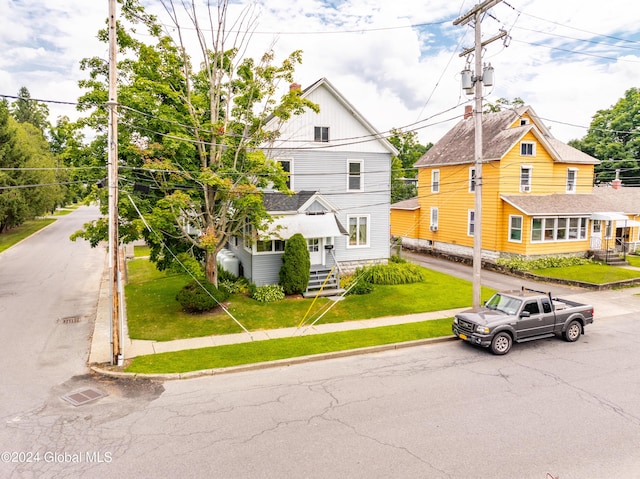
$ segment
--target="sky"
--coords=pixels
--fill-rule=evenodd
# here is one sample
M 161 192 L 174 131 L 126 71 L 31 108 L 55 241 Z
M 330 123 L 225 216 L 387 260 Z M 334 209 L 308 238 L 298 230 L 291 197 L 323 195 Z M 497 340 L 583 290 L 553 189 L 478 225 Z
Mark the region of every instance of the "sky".
M 305 87 L 325 76 L 375 128 L 384 133 L 393 128 L 417 131 L 420 143 L 437 142 L 462 116 L 465 105 L 474 102 L 461 88 L 461 72 L 469 60 L 473 69 L 475 58 L 458 55 L 475 44 L 472 24 L 455 26 L 453 22 L 479 3 L 474 0 L 261 0 L 231 0 L 230 17 L 235 16 L 249 4 L 256 21 L 248 53 L 255 57 L 272 47 L 279 63 L 293 50 L 303 50 L 303 63 L 296 68 L 295 81 Z M 596 111 L 612 107 L 630 87 L 640 87 L 640 36 L 637 0 L 510 0 L 497 3 L 480 22 L 483 42 L 504 30 L 508 36 L 484 46 L 482 60 L 494 68 L 494 85 L 483 89 L 483 103 L 519 97 L 534 110 L 557 139 L 564 141 L 583 138 Z M 72 105 L 82 93 L 77 83 L 88 75 L 80 69 L 80 60 L 92 56 L 108 59 L 108 46 L 97 41 L 97 32 L 107 24 L 108 0 L 67 0 L 60 2 L 37 0 L 0 0 L 0 95 L 15 96 L 22 85 L 28 88 L 32 98 L 48 102 L 52 123 L 62 114 L 74 120 L 80 115 Z M 169 33 L 176 33 L 160 0 L 141 0 L 147 11 L 157 14 Z M 199 53 L 192 37 L 193 57 Z M 184 28 L 190 26 L 186 20 L 179 21 Z

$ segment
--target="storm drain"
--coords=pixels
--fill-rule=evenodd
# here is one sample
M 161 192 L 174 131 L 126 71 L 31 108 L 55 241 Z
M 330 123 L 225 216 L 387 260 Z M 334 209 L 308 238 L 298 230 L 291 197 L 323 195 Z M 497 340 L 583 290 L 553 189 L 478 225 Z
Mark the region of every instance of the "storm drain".
M 79 316 L 70 316 L 59 319 L 61 320 L 58 321 L 63 324 L 71 324 L 78 323 L 81 321 L 81 317 Z
M 90 402 L 106 396 L 106 394 L 98 390 L 89 388 L 75 393 L 64 396 L 61 398 L 75 406 L 79 406 Z

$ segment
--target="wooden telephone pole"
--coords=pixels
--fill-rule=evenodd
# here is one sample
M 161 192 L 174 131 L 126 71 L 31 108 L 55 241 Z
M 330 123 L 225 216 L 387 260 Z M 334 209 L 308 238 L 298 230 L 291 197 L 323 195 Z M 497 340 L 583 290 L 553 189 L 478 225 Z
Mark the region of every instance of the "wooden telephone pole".
M 108 129 L 108 205 L 109 213 L 108 223 L 109 229 L 108 234 L 109 238 L 108 245 L 109 253 L 111 312 L 111 333 L 112 359 L 111 363 L 121 365 L 123 360 L 121 335 L 122 331 L 121 297 L 121 281 L 119 263 L 118 200 L 118 150 L 117 121 L 117 65 L 116 56 L 117 48 L 116 25 L 116 0 L 109 0 L 109 70 Z
M 484 13 L 503 0 L 487 0 L 477 5 L 464 15 L 453 22 L 454 25 L 464 25 L 474 20 L 475 40 L 475 45 L 473 49 L 467 49 L 460 54 L 461 57 L 473 52 L 475 57 L 475 75 L 473 79 L 475 86 L 475 189 L 474 224 L 473 272 L 472 287 L 473 300 L 472 304 L 473 308 L 478 308 L 481 304 L 481 276 L 482 254 L 482 184 L 483 180 L 482 171 L 483 151 L 482 144 L 483 138 L 482 134 L 483 82 L 482 48 L 489 43 L 505 36 L 506 32 L 499 34 L 484 42 L 481 39 L 481 18 Z

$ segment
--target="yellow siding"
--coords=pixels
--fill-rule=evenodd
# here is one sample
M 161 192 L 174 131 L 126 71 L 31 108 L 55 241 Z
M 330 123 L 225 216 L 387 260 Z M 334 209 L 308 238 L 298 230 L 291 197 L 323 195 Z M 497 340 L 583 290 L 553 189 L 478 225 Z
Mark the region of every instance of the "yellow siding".
M 420 214 L 419 210 L 407 210 L 391 209 L 390 213 L 391 223 L 391 235 L 398 237 L 416 238 L 421 238 L 420 233 Z
M 485 250 L 530 256 L 560 253 L 577 253 L 589 250 L 589 240 L 546 242 L 531 243 L 531 218 L 501 200 L 499 195 L 541 194 L 566 193 L 568 168 L 573 168 L 577 173 L 576 193 L 591 193 L 594 165 L 556 163 L 533 133 L 529 132 L 499 161 L 483 163 L 482 168 L 483 183 L 482 194 L 482 246 Z M 418 201 L 421 209 L 416 214 L 421 225 L 419 233 L 417 228 L 412 229 L 420 238 L 473 248 L 474 237 L 468 235 L 468 212 L 475 209 L 475 193 L 469 190 L 469 171 L 473 164 L 441 166 L 435 168 L 421 168 L 418 173 Z M 509 241 L 509 215 L 523 216 L 521 242 Z M 399 235 L 401 230 L 408 231 L 408 225 L 417 218 L 395 216 L 392 211 L 392 234 Z M 529 165 L 532 169 L 530 193 L 520 191 L 521 165 Z M 535 154 L 531 156 L 522 156 L 520 145 L 522 141 L 535 143 Z M 429 228 L 432 207 L 438 207 L 438 232 L 432 232 Z M 440 171 L 440 192 L 432 192 L 431 178 L 433 169 Z M 520 126 L 519 118 L 512 126 Z M 525 116 L 531 123 L 532 118 Z

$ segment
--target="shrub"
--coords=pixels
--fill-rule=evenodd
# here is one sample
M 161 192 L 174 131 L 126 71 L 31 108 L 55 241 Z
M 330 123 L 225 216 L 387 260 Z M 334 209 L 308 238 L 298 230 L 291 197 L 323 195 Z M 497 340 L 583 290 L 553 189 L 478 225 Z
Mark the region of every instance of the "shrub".
M 420 282 L 424 281 L 423 271 L 420 266 L 408 262 L 406 263 L 391 263 L 384 265 L 375 265 L 357 269 L 355 275 L 372 284 L 387 285 L 391 285 L 406 284 Z
M 298 233 L 287 240 L 282 258 L 282 265 L 279 272 L 279 283 L 282 287 L 285 294 L 299 294 L 306 290 L 310 277 L 310 258 L 307 243 L 303 236 Z
M 406 260 L 401 257 L 397 255 L 393 255 L 389 258 L 389 262 L 392 263 L 397 263 L 402 264 L 407 263 L 407 260 Z
M 368 282 L 363 279 L 359 279 L 349 290 L 348 288 L 346 295 L 360 295 L 367 294 L 371 293 L 374 289 L 374 285 Z
M 204 281 L 202 282 L 192 281 L 182 288 L 176 295 L 176 299 L 180 304 L 184 311 L 194 313 L 208 311 L 214 308 L 228 298 L 228 293 L 221 289 L 216 288 L 214 284 Z
M 346 290 L 346 295 L 352 295 L 356 294 L 358 295 L 371 293 L 375 287 L 363 279 L 358 279 L 358 277 L 354 275 L 342 275 L 340 279 L 340 287 Z M 357 281 L 357 283 L 353 283 Z
M 285 295 L 282 286 L 278 285 L 264 285 L 266 286 L 253 287 L 251 293 L 251 297 L 257 301 L 262 302 L 273 302 L 281 300 L 285 298 Z
M 559 257 L 550 256 L 531 260 L 519 258 L 511 258 L 509 259 L 501 258 L 496 261 L 498 265 L 512 271 L 530 271 L 540 269 L 557 268 L 589 264 L 593 262 L 592 260 L 586 258 L 574 257 Z
M 249 291 L 249 284 L 245 277 L 233 280 L 225 279 L 219 280 L 219 289 L 223 290 L 230 295 L 233 294 L 247 294 Z

